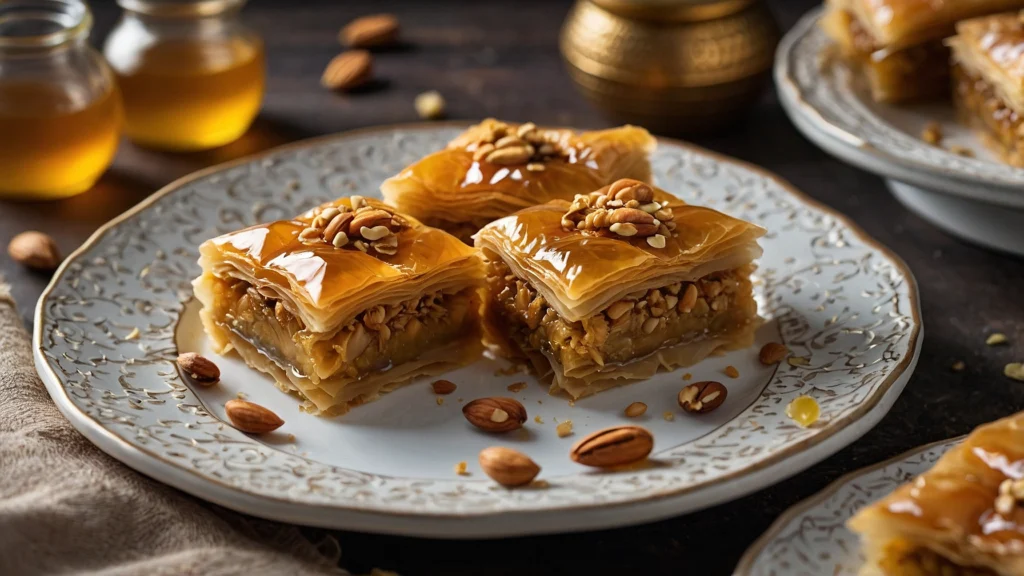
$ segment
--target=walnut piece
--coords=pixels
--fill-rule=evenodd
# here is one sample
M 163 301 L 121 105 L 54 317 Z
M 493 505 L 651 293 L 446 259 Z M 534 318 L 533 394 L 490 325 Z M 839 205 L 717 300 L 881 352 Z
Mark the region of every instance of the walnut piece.
M 474 161 L 485 161 L 489 163 L 503 166 L 524 165 L 529 172 L 540 172 L 544 170 L 544 162 L 568 158 L 575 149 L 567 142 L 563 131 L 540 129 L 532 122 L 516 125 L 494 120 L 487 120 L 472 128 L 449 144 L 449 148 L 461 148 L 472 153 Z

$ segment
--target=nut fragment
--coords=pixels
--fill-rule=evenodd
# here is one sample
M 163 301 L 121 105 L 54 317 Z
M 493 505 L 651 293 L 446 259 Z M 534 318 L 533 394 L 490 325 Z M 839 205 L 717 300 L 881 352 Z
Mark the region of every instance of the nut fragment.
M 638 417 L 642 415 L 646 412 L 647 408 L 647 404 L 640 402 L 634 402 L 627 406 L 624 412 L 627 417 L 633 418 Z
M 244 432 L 256 434 L 269 433 L 285 423 L 275 413 L 260 405 L 240 399 L 232 399 L 226 403 L 225 407 L 227 416 L 234 427 Z
M 739 371 L 734 366 L 730 365 L 724 369 L 724 373 L 729 377 L 734 379 L 739 377 L 740 375 Z
M 469 475 L 467 468 L 467 463 L 464 461 L 460 461 L 455 465 L 454 470 L 456 474 L 461 475 Z
M 987 345 L 992 346 L 1006 344 L 1008 341 L 1007 337 L 1001 333 L 993 333 L 987 337 L 986 342 Z
M 500 484 L 507 487 L 513 487 L 528 484 L 540 473 L 540 467 L 526 455 L 513 449 L 502 447 L 489 447 L 480 452 L 478 459 L 483 472 Z
M 491 432 L 505 432 L 521 428 L 528 416 L 524 406 L 513 398 L 501 397 L 488 397 L 474 400 L 466 404 L 462 410 L 465 417 L 471 424 L 483 430 Z
M 783 344 L 775 342 L 769 342 L 762 347 L 759 354 L 759 361 L 765 365 L 772 365 L 777 364 L 783 360 L 789 352 L 788 348 Z
M 728 392 L 725 386 L 718 382 L 710 381 L 703 381 L 691 384 L 683 388 L 678 394 L 677 401 L 684 410 L 691 413 L 707 413 L 716 409 L 724 403 Z
M 570 456 L 573 461 L 588 466 L 601 467 L 619 466 L 632 463 L 647 457 L 653 448 L 653 436 L 646 429 L 636 426 L 618 426 L 595 432 L 583 438 L 570 450 Z
M 939 145 L 943 137 L 941 126 L 937 121 L 929 121 L 922 130 L 921 135 L 921 139 L 927 143 L 933 145 Z
M 429 91 L 419 94 L 414 101 L 414 107 L 419 117 L 425 119 L 437 119 L 444 116 L 446 104 L 445 100 L 439 92 L 435 91 Z
M 372 58 L 368 51 L 362 50 L 352 50 L 337 55 L 329 62 L 322 75 L 321 82 L 323 86 L 332 90 L 349 91 L 365 84 L 370 80 L 372 73 Z
M 965 361 L 959 360 L 954 362 L 951 366 L 951 370 L 954 372 L 962 372 L 966 367 Z
M 390 14 L 376 14 L 357 18 L 344 27 L 339 34 L 339 40 L 344 44 L 353 48 L 364 48 L 390 45 L 396 41 L 399 30 L 399 23 L 396 17 Z
M 525 382 L 517 382 L 507 386 L 507 390 L 514 393 L 517 393 L 527 388 L 528 384 Z
M 558 423 L 556 427 L 556 432 L 559 437 L 567 437 L 573 433 L 573 424 L 572 420 L 565 420 L 565 421 Z
M 177 359 L 177 364 L 181 369 L 191 380 L 204 385 L 212 385 L 219 381 L 220 371 L 216 364 L 203 356 L 193 352 L 189 352 L 180 354 Z
M 1024 381 L 1024 363 L 1007 363 L 1004 368 L 1004 375 L 1010 378 L 1017 380 Z
M 571 231 L 577 230 L 602 236 L 643 237 L 653 248 L 664 248 L 667 236 L 674 235 L 675 225 L 673 212 L 666 202 L 653 201 L 654 190 L 648 185 L 633 179 L 623 179 L 589 194 L 577 194 L 561 220 L 562 228 Z
M 15 236 L 8 245 L 8 253 L 13 260 L 26 267 L 43 271 L 50 271 L 55 269 L 62 259 L 57 245 L 49 235 L 36 231 L 26 231 Z
M 433 382 L 431 386 L 435 394 L 446 395 L 455 391 L 457 387 L 453 382 L 442 379 Z

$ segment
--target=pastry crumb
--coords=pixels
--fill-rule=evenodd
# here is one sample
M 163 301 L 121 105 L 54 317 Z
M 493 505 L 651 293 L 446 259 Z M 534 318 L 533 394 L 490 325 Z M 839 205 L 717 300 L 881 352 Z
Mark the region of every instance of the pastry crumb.
M 296 442 L 296 438 L 294 434 L 288 434 L 287 437 L 288 441 L 292 443 Z
M 508 391 L 515 393 L 519 392 L 523 390 L 528 386 L 527 382 L 516 382 L 506 387 Z
M 129 334 L 125 336 L 124 340 L 132 340 L 136 339 L 140 336 L 140 332 L 138 328 L 136 326 Z
M 682 380 L 687 381 L 691 380 L 693 376 L 691 373 L 686 373 L 682 375 Z
M 963 157 L 972 158 L 975 156 L 974 151 L 971 149 L 963 146 L 955 145 L 950 145 L 948 148 L 949 151 L 955 154 Z
M 244 400 L 248 398 L 248 395 L 244 392 L 240 391 L 236 393 L 236 398 Z
M 674 413 L 670 411 L 665 411 L 662 416 L 665 421 L 672 421 L 676 418 Z
M 787 359 L 787 363 L 794 367 L 807 366 L 810 364 L 809 359 L 805 357 L 792 356 Z
M 516 374 L 525 371 L 526 366 L 523 364 L 514 364 L 508 367 L 499 369 L 494 372 L 494 376 L 507 376 Z
M 958 360 L 951 365 L 951 370 L 954 372 L 962 372 L 966 366 L 964 361 Z
M 550 487 L 549 483 L 545 480 L 541 479 L 542 480 L 536 480 L 532 481 L 529 485 L 530 488 L 539 489 L 545 489 Z
M 1001 333 L 993 333 L 987 337 L 986 342 L 987 346 L 992 346 L 1001 345 L 1007 343 L 1008 341 L 1007 337 Z
M 1005 365 L 1004 370 L 1004 375 L 1015 380 L 1024 381 L 1024 363 L 1010 363 Z
M 738 378 L 740 375 L 739 371 L 734 366 L 730 365 L 725 368 L 724 372 L 728 377 L 733 378 Z
M 418 95 L 414 101 L 414 106 L 418 115 L 424 119 L 437 119 L 444 116 L 446 102 L 442 95 L 438 92 L 432 90 Z
M 929 121 L 922 130 L 921 135 L 921 139 L 927 143 L 935 146 L 941 143 L 943 136 L 941 125 L 936 121 Z
M 467 470 L 467 461 L 460 461 L 455 465 L 454 469 L 456 474 L 465 476 L 469 474 Z
M 559 437 L 567 437 L 573 433 L 573 424 L 572 420 L 565 420 L 557 425 L 556 430 Z
M 436 403 L 439 407 L 440 406 L 444 404 L 444 398 L 442 397 L 437 397 L 436 399 Z
M 543 424 L 544 422 L 540 416 L 538 415 L 534 417 L 534 421 L 538 424 Z
M 573 400 L 569 400 L 568 405 L 570 407 L 574 407 L 575 405 L 575 401 Z

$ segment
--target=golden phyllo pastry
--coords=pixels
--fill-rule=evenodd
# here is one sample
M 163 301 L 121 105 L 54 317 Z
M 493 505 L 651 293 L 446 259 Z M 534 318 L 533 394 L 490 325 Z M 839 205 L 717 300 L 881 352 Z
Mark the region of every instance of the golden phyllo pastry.
M 1015 166 L 1024 166 L 1024 128 L 1022 120 L 1024 113 L 1024 21 L 1019 13 L 1006 13 L 961 22 L 957 26 L 958 35 L 948 41 L 954 52 L 954 101 L 961 121 L 974 127 L 980 131 L 983 141 L 1001 155 L 1006 162 Z
M 490 303 L 485 321 L 488 342 L 507 356 L 527 358 L 541 377 L 551 378 L 551 393 L 564 390 L 576 398 L 653 375 L 659 370 L 691 365 L 718 351 L 750 346 L 758 321 L 750 277 L 761 251 L 757 241 L 764 229 L 707 208 L 687 205 L 673 196 L 638 181 L 624 179 L 568 202 L 560 200 L 523 210 L 487 225 L 475 238 L 485 257 Z
M 861 574 L 876 576 L 1019 576 L 1024 574 L 1024 412 L 977 428 L 962 443 L 943 455 L 933 468 L 881 500 L 861 510 L 849 522 L 849 527 L 860 535 L 867 562 Z
M 576 133 L 570 130 L 537 128 L 533 123 L 515 124 L 489 119 L 470 128 L 450 143 L 445 150 L 430 154 L 383 183 L 381 189 L 386 201 L 425 223 L 448 231 L 469 243 L 473 234 L 487 223 L 521 209 L 556 199 L 571 200 L 575 194 L 589 192 L 620 178 L 650 179 L 649 154 L 655 149 L 655 140 L 645 129 L 629 126 L 600 131 Z
M 195 294 L 202 304 L 201 318 L 219 353 L 235 349 L 250 366 L 273 376 L 279 387 L 306 400 L 305 410 L 328 415 L 340 414 L 418 376 L 436 374 L 472 361 L 480 355 L 480 311 L 484 268 L 475 251 L 451 235 L 399 214 L 381 202 L 354 196 L 325 204 L 295 219 L 258 225 L 209 240 L 200 246 L 202 274 L 194 283 Z
M 943 39 L 953 34 L 955 24 L 960 20 L 1024 7 L 1024 0 L 828 0 L 826 13 L 822 20 L 823 29 L 837 42 L 842 54 L 858 66 L 866 76 L 874 98 L 880 101 L 901 102 L 946 96 L 949 84 L 949 50 L 943 44 Z

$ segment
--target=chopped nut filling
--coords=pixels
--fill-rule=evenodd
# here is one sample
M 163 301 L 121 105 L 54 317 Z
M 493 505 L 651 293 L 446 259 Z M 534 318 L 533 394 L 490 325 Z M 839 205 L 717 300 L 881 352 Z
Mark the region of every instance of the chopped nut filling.
M 962 566 L 927 548 L 915 545 L 903 540 L 897 540 L 892 542 L 886 547 L 885 554 L 879 563 L 879 567 L 886 576 L 996 576 L 996 573 L 986 568 Z
M 645 237 L 648 245 L 655 248 L 665 248 L 665 238 L 673 236 L 676 226 L 673 213 L 667 202 L 659 203 L 654 200 L 654 190 L 649 185 L 633 179 L 621 179 L 590 194 L 578 194 L 562 219 L 562 226 L 567 230 L 577 230 L 602 236 L 623 238 L 636 237 Z
M 300 319 L 287 310 L 282 302 L 243 281 L 218 280 L 215 286 L 217 311 L 214 315 L 222 326 L 259 349 L 280 366 L 291 366 L 315 383 L 335 375 L 355 378 L 415 359 L 420 351 L 463 338 L 470 331 L 476 331 L 477 294 L 472 288 L 451 293 L 437 292 L 393 305 L 375 306 L 358 315 L 347 325 L 332 334 L 316 334 L 308 331 Z
M 958 65 L 953 65 L 954 88 L 953 93 L 958 115 L 962 121 L 981 131 L 985 143 L 1001 155 L 1004 161 L 1014 166 L 1024 167 L 1024 121 L 1017 112 L 1009 108 L 990 83 L 979 77 L 974 77 Z
M 507 327 L 513 342 L 525 351 L 538 351 L 556 357 L 567 373 L 576 368 L 627 363 L 666 347 L 724 333 L 749 321 L 754 315 L 752 293 L 748 267 L 712 274 L 692 283 L 678 283 L 629 295 L 597 314 L 582 321 L 570 322 L 561 317 L 528 282 L 515 276 L 502 260 L 494 258 L 489 261 L 488 282 L 495 304 L 488 313 L 499 316 L 500 324 Z
M 299 239 L 307 243 L 322 242 L 330 244 L 338 248 L 349 247 L 365 252 L 374 252 L 384 255 L 396 255 L 398 248 L 398 232 L 407 225 L 403 218 L 387 208 L 368 205 L 362 196 L 351 196 L 352 209 L 343 205 L 315 209 L 312 214 L 313 218 L 309 226 L 300 232 Z
M 483 122 L 449 144 L 449 148 L 461 148 L 473 153 L 473 159 L 499 165 L 518 165 L 525 164 L 528 171 L 544 171 L 544 162 L 551 160 L 570 157 L 574 149 L 568 147 L 559 133 L 555 131 L 539 129 L 535 124 L 528 122 L 517 126 L 498 121 Z

